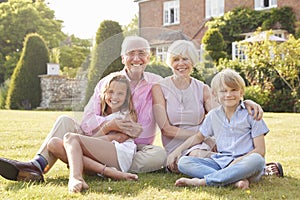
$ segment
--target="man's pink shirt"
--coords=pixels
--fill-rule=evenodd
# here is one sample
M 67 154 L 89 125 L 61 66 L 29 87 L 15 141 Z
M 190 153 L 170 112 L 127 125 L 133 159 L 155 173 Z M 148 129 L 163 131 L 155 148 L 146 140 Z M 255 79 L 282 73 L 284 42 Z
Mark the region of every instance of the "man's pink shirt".
M 133 102 L 138 116 L 138 122 L 143 126 L 143 131 L 139 137 L 135 139 L 135 144 L 152 144 L 155 138 L 156 130 L 156 124 L 153 113 L 152 106 L 152 95 L 151 93 L 152 85 L 163 78 L 158 75 L 148 72 L 144 72 L 142 80 L 138 84 L 135 88 L 131 88 Z M 101 116 L 101 106 L 100 99 L 101 89 L 104 84 L 109 80 L 110 75 L 100 80 L 94 89 L 94 93 L 85 107 L 83 116 L 81 124 L 81 128 L 85 133 L 87 135 L 93 135 L 94 133 L 93 131 L 101 125 L 105 120 L 105 118 Z M 130 80 L 124 68 L 122 71 L 116 73 L 124 75 Z

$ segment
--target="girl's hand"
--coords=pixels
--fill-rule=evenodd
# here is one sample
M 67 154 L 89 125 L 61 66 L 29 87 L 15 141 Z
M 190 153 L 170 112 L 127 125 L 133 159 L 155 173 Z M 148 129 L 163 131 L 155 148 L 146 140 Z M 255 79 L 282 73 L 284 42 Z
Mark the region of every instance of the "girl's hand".
M 107 136 L 109 139 L 109 141 L 113 141 L 114 140 L 120 143 L 122 143 L 126 141 L 128 138 L 129 140 L 129 136 L 123 133 L 117 132 L 119 133 L 115 133 L 107 135 Z
M 136 138 L 142 133 L 143 129 L 141 125 L 141 124 L 131 121 L 133 120 L 127 119 L 115 119 L 110 122 L 114 128 L 115 127 L 117 128 L 113 130 L 124 133 L 133 138 Z

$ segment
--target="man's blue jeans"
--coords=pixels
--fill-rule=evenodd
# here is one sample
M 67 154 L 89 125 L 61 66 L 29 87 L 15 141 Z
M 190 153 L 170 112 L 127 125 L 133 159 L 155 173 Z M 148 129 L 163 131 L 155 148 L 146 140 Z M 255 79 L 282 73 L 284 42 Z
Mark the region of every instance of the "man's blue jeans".
M 211 186 L 223 186 L 234 183 L 238 181 L 243 179 L 247 179 L 251 182 L 257 182 L 263 174 L 264 170 L 265 163 L 265 159 L 261 155 L 257 153 L 252 153 L 244 158 L 240 161 L 234 164 L 228 166 L 222 169 L 213 159 L 209 158 L 200 158 L 188 156 L 184 156 L 179 159 L 178 164 L 178 168 L 180 172 L 189 176 L 198 178 L 202 179 L 204 178 L 206 182 L 206 185 Z

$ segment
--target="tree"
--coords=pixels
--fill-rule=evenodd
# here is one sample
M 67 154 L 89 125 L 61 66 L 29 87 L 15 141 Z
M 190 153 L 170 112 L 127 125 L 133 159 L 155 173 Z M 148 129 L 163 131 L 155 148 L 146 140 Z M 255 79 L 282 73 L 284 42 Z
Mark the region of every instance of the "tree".
M 89 55 L 91 51 L 92 41 L 85 39 L 81 39 L 77 38 L 73 35 L 70 35 L 66 40 L 61 43 L 60 50 L 60 57 L 59 61 L 60 67 L 63 73 L 63 74 L 67 74 L 69 77 L 74 78 L 76 75 L 79 69 L 82 65 L 85 60 Z
M 6 107 L 12 109 L 30 109 L 38 107 L 40 103 L 41 99 L 41 93 L 40 80 L 38 75 L 46 74 L 46 65 L 49 61 L 49 54 L 48 49 L 43 38 L 39 35 L 35 33 L 31 33 L 26 36 L 24 42 L 24 47 L 22 51 L 20 59 L 13 73 L 8 91 L 6 102 Z
M 86 103 L 90 97 L 93 93 L 94 88 L 100 79 L 112 72 L 121 70 L 123 66 L 122 65 L 120 54 L 121 50 L 121 45 L 124 38 L 123 36 L 121 27 L 118 22 L 115 22 L 110 20 L 106 20 L 101 22 L 100 26 L 97 31 L 96 36 L 96 44 L 94 48 L 92 53 L 91 64 L 89 68 L 88 75 L 88 84 L 86 92 L 85 101 Z
M 278 43 L 274 41 L 270 41 L 268 38 L 272 33 L 272 31 L 268 31 L 266 41 L 256 42 L 246 44 L 246 52 L 247 60 L 244 61 L 244 69 L 247 79 L 251 85 L 257 85 L 261 87 L 262 91 L 265 90 L 273 91 L 272 95 L 278 93 L 281 97 L 283 93 L 286 97 L 288 94 L 293 106 L 293 111 L 296 112 L 296 108 L 300 102 L 299 103 L 300 91 L 300 51 L 299 53 L 300 45 L 300 39 L 296 40 L 291 34 L 288 40 L 282 43 Z M 279 97 L 274 97 L 271 99 L 275 99 Z M 284 102 L 280 102 L 281 104 Z M 279 93 L 277 92 L 282 91 Z
M 265 11 L 259 11 L 253 10 L 249 8 L 244 8 L 240 7 L 224 14 L 224 16 L 215 19 L 208 22 L 207 23 L 208 28 L 217 28 L 223 36 L 224 40 L 226 44 L 226 51 L 228 55 L 231 55 L 232 48 L 231 47 L 232 42 L 242 40 L 243 38 L 241 35 L 242 33 L 255 32 L 258 27 L 262 27 L 264 31 L 265 30 L 269 30 L 276 26 L 280 26 L 280 28 L 289 31 L 289 33 L 295 33 L 295 14 L 292 9 L 288 7 L 278 8 L 273 8 L 269 10 Z
M 1 21 L 0 26 L 0 83 L 10 77 L 20 57 L 20 50 L 23 49 L 23 40 L 27 34 L 32 33 L 37 33 L 45 39 L 46 43 L 49 48 L 58 47 L 61 41 L 67 36 L 61 31 L 62 27 L 62 21 L 55 19 L 54 12 L 48 8 L 43 0 L 38 0 L 34 2 L 30 0 L 10 0 L 7 2 L 0 3 L 0 17 Z
M 225 45 L 225 43 L 222 35 L 219 30 L 220 29 L 214 28 L 212 28 L 207 30 L 203 38 L 202 39 L 202 44 L 204 44 L 204 48 L 207 54 L 207 57 L 208 55 L 210 59 L 211 57 L 213 61 L 217 63 L 220 58 L 226 58 L 226 52 L 224 51 Z

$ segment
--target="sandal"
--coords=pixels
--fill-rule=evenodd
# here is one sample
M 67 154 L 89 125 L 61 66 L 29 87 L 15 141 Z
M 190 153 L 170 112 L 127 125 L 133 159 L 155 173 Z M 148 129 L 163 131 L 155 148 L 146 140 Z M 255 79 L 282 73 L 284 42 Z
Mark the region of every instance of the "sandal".
M 274 174 L 279 177 L 284 177 L 284 174 L 282 166 L 279 162 L 270 162 L 272 163 L 267 163 L 265 169 L 265 175 L 272 175 Z

